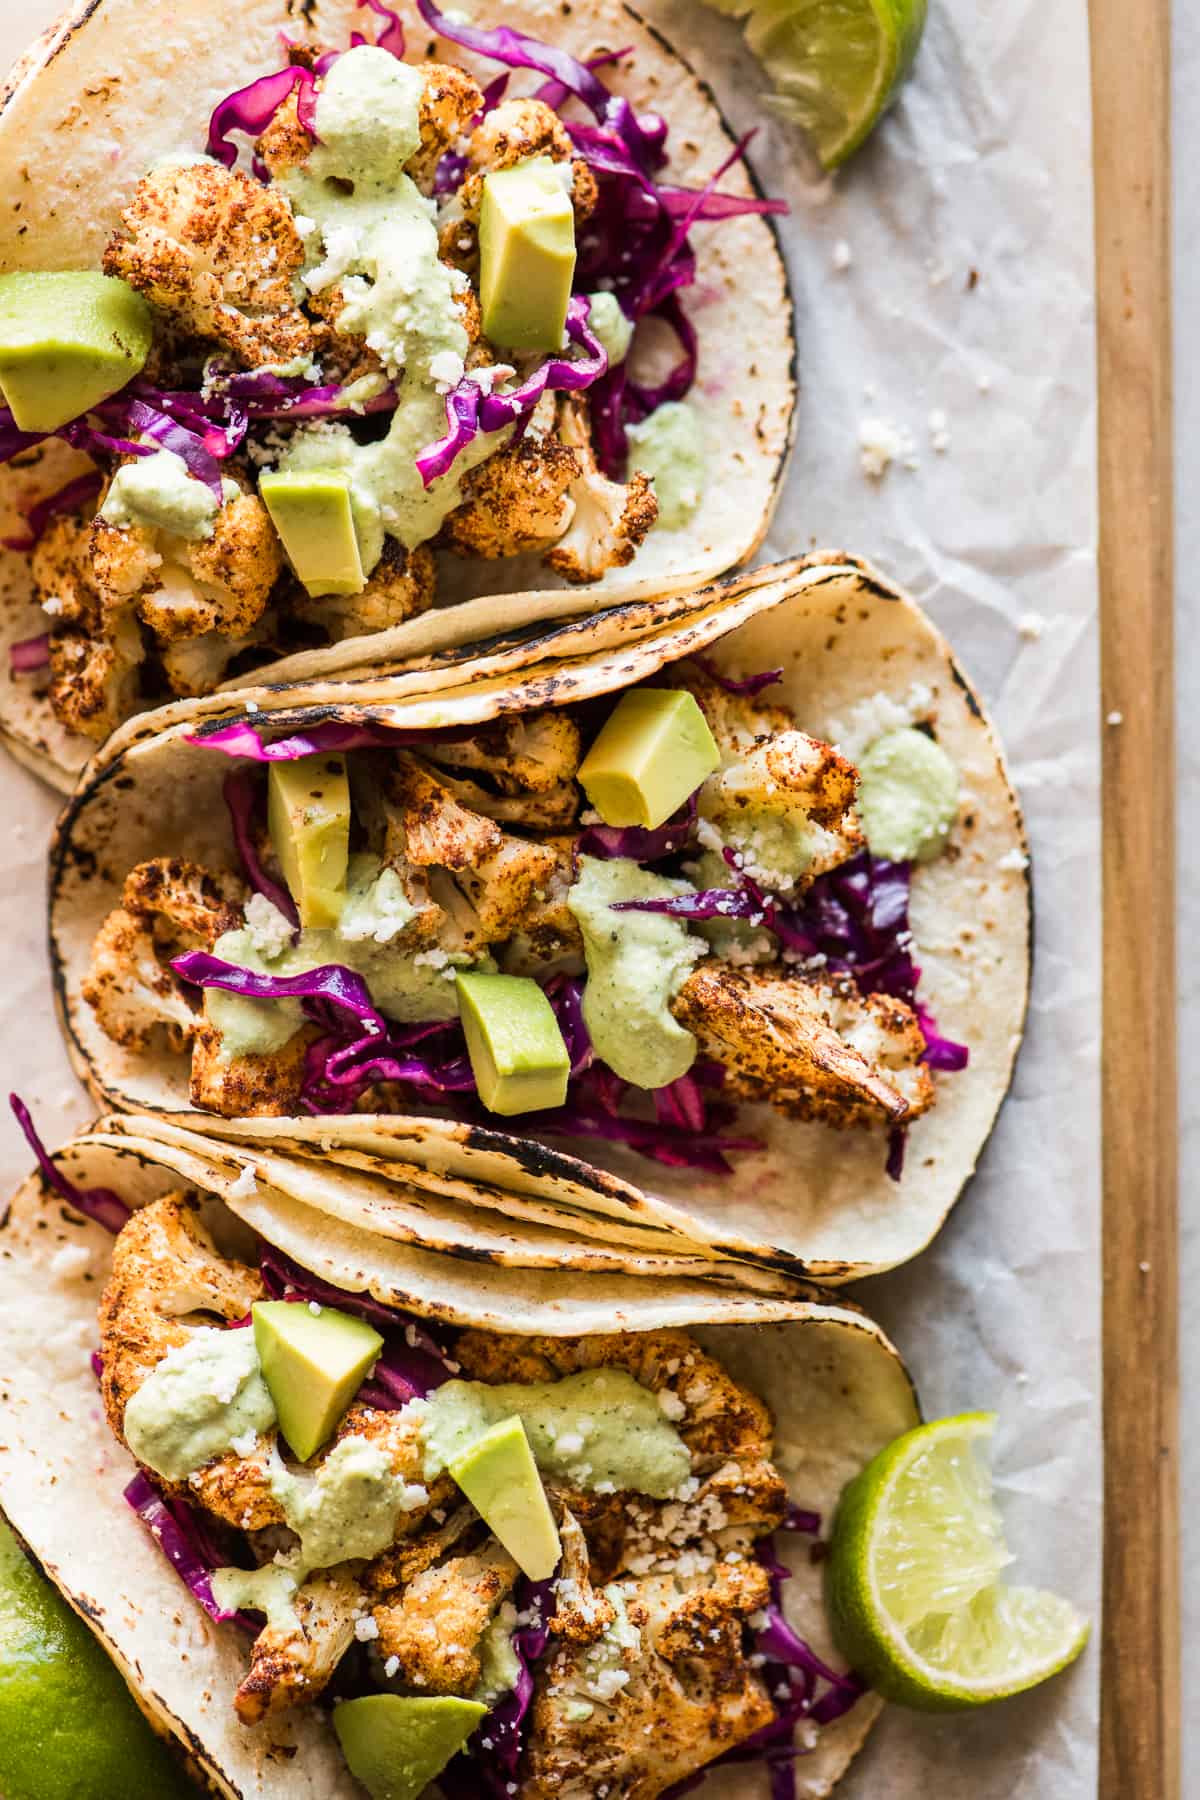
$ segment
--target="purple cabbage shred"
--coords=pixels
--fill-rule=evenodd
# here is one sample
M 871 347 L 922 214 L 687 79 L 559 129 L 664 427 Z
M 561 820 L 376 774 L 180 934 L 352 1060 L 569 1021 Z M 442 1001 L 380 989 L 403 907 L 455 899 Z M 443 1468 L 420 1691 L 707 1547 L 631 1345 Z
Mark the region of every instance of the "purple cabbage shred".
M 767 688 L 780 682 L 783 677 L 783 667 L 768 670 L 741 678 L 733 678 L 720 671 L 709 657 L 697 655 L 691 659 L 706 675 L 728 694 L 753 697 Z
M 103 477 L 97 470 L 75 477 L 54 493 L 34 503 L 23 513 L 28 528 L 26 536 L 0 539 L 4 548 L 20 552 L 31 552 L 41 540 L 53 519 L 62 514 L 78 510 L 98 495 L 103 483 Z
M 548 1621 L 552 1596 L 551 1581 L 532 1583 L 522 1576 L 513 1595 L 519 1618 L 528 1620 L 513 1633 L 512 1644 L 520 1669 L 516 1687 L 498 1699 L 479 1728 L 479 1736 L 490 1741 L 485 1760 L 478 1760 L 469 1750 L 460 1754 L 438 1777 L 438 1785 L 447 1800 L 510 1800 L 524 1743 L 526 1719 L 534 1696 L 534 1670 L 545 1653 L 549 1639 Z
M 658 861 L 683 851 L 690 843 L 698 809 L 698 789 L 674 816 L 662 826 L 654 829 L 600 825 L 588 826 L 578 841 L 578 853 L 602 860 L 625 858 L 641 863 Z
M 261 763 L 296 760 L 318 754 L 362 748 L 400 748 L 424 743 L 453 741 L 470 735 L 474 727 L 422 730 L 391 727 L 381 723 L 351 724 L 334 719 L 325 721 L 302 732 L 295 732 L 269 743 L 263 740 L 260 730 L 243 718 L 229 724 L 201 730 L 186 740 L 197 747 L 216 750 L 230 756 Z
M 258 1636 L 259 1627 L 246 1613 L 221 1609 L 213 1595 L 211 1578 L 217 1568 L 228 1565 L 217 1546 L 213 1545 L 199 1515 L 183 1499 L 162 1497 L 143 1473 L 139 1472 L 124 1490 L 124 1498 L 148 1529 L 174 1570 L 209 1616 L 217 1623 L 232 1622 L 253 1636 Z
M 129 1218 L 129 1209 L 116 1193 L 106 1188 L 83 1189 L 69 1179 L 51 1158 L 37 1131 L 28 1108 L 16 1094 L 9 1094 L 10 1107 L 27 1142 L 35 1157 L 45 1182 L 66 1204 L 114 1235 L 119 1233 Z

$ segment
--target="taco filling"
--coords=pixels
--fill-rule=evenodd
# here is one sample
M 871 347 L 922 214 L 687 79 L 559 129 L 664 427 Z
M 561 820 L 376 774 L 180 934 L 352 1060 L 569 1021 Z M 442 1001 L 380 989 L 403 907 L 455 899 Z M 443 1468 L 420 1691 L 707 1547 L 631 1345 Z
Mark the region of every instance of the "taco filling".
M 703 503 L 709 456 L 688 401 L 704 351 L 678 297 L 696 278 L 695 226 L 779 207 L 709 185 L 687 189 L 667 179 L 669 118 L 634 112 L 590 65 L 510 28 L 482 29 L 421 2 L 430 29 L 501 71 L 487 86 L 453 62 L 406 61 L 400 21 L 375 0 L 379 41 L 303 48 L 215 109 L 208 142 L 146 170 L 96 270 L 18 273 L 0 279 L 0 461 L 57 436 L 91 455 L 97 467 L 29 511 L 33 585 L 50 622 L 47 635 L 13 646 L 14 671 L 49 669 L 49 701 L 62 724 L 99 740 L 137 709 L 174 695 L 199 695 L 282 654 L 379 632 L 426 611 L 437 601 L 434 546 L 486 562 L 534 552 L 557 578 L 587 584 L 634 559 L 648 533 L 685 530 Z M 676 347 L 659 379 L 634 378 L 644 333 Z M 520 98 L 506 93 L 512 71 L 531 71 L 540 85 Z
M 880 1135 L 880 1161 L 899 1179 L 906 1128 L 936 1103 L 939 1074 L 963 1069 L 969 1050 L 944 1038 L 916 995 L 920 973 L 907 917 L 911 867 L 946 854 L 959 810 L 959 774 L 925 720 L 897 724 L 898 704 L 854 765 L 836 748 L 802 733 L 790 711 L 762 696 L 773 675 L 735 682 L 688 661 L 619 696 L 440 733 L 327 723 L 267 744 L 247 722 L 216 727 L 192 741 L 237 759 L 224 786 L 233 839 L 227 867 L 205 867 L 175 855 L 138 864 L 95 940 L 84 995 L 106 1036 L 136 1054 L 164 1044 L 191 1055 L 191 1103 L 227 1117 L 441 1109 L 468 1120 L 518 1119 L 521 1130 L 617 1141 L 663 1163 L 726 1172 L 731 1155 L 757 1147 L 737 1106 L 764 1104 L 787 1116 Z
M 773 1421 L 765 1405 L 682 1330 L 557 1339 L 434 1326 L 319 1281 L 264 1244 L 257 1268 L 219 1250 L 194 1195 L 177 1191 L 129 1213 L 118 1234 L 100 1312 L 99 1376 L 108 1425 L 141 1466 L 125 1495 L 208 1614 L 247 1641 L 244 1673 L 231 1702 L 242 1727 L 261 1730 L 289 1709 L 333 1706 L 333 1724 L 352 1772 L 373 1792 L 417 1797 L 435 1777 L 445 1796 L 589 1797 L 601 1792 L 654 1800 L 723 1758 L 768 1763 L 775 1795 L 793 1794 L 792 1759 L 864 1694 L 862 1683 L 824 1664 L 783 1617 L 775 1531 L 819 1533 L 820 1518 L 795 1506 L 773 1457 Z

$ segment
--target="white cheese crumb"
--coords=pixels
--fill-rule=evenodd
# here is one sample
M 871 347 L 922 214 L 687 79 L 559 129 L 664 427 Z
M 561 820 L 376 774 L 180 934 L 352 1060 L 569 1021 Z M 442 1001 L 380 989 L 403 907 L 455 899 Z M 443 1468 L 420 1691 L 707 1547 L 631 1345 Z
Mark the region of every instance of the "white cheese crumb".
M 662 1389 L 657 1396 L 659 1409 L 667 1419 L 674 1421 L 678 1420 L 685 1416 L 686 1407 L 676 1394 L 668 1389 Z
M 55 617 L 62 613 L 64 609 L 64 603 L 60 596 L 50 596 L 42 602 L 42 609 L 48 616 Z
M 293 941 L 293 927 L 283 913 L 263 893 L 253 893 L 246 903 L 244 911 L 245 926 L 252 945 L 259 954 L 269 960 L 282 954 Z
M 444 393 L 455 387 L 463 378 L 465 367 L 462 357 L 452 350 L 442 350 L 433 356 L 429 364 L 429 374 L 440 392 Z
M 321 1304 L 313 1300 L 308 1303 L 308 1311 L 315 1317 L 320 1317 L 323 1310 Z
M 249 698 L 245 703 L 245 709 L 247 713 L 252 715 L 258 713 L 260 709 L 258 702 Z
M 356 1639 L 361 1642 L 369 1642 L 379 1637 L 379 1627 L 374 1617 L 366 1616 L 356 1620 L 354 1630 Z
M 889 420 L 875 415 L 861 419 L 859 429 L 860 463 L 864 475 L 873 480 L 881 479 L 894 461 L 903 459 L 908 466 L 912 466 L 913 442 L 909 434 Z
M 400 1658 L 396 1655 L 389 1656 L 384 1664 L 384 1672 L 386 1677 L 390 1679 L 396 1675 L 400 1666 Z
M 251 1429 L 240 1435 L 230 1438 L 230 1446 L 238 1457 L 245 1458 L 251 1456 L 255 1449 L 257 1442 L 257 1433 Z
M 257 1171 L 251 1163 L 243 1167 L 236 1180 L 227 1191 L 227 1198 L 232 1199 L 250 1199 L 257 1193 Z
M 938 408 L 929 413 L 928 424 L 932 448 L 938 454 L 945 454 L 950 450 L 951 436 L 948 427 L 948 419 L 946 413 Z
M 844 273 L 851 268 L 853 260 L 853 254 L 849 243 L 844 240 L 840 240 L 834 245 L 831 257 L 831 264 L 834 271 L 838 273 Z
M 1029 865 L 1029 857 L 1019 849 L 1015 847 L 1003 855 L 998 861 L 997 868 L 1002 872 L 1019 872 L 1025 870 Z
M 1038 641 L 1042 636 L 1046 622 L 1040 613 L 1032 611 L 1019 616 L 1017 628 L 1021 637 L 1031 641 Z
M 1111 727 L 1119 726 L 1123 721 L 1123 712 L 1115 710 L 1108 713 L 1106 723 Z

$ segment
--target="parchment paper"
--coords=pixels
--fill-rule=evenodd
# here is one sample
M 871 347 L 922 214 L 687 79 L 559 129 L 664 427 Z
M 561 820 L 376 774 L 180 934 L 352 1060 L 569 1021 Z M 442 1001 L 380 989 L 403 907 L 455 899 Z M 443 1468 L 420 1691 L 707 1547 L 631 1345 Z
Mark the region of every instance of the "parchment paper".
M 1056 1585 L 1098 1619 L 1100 1563 L 1099 1178 L 1099 838 L 1090 138 L 1085 0 L 935 0 L 914 83 L 874 141 L 834 187 L 802 175 L 798 138 L 767 121 L 753 152 L 764 185 L 793 203 L 784 233 L 798 300 L 802 384 L 798 450 L 768 551 L 837 545 L 874 558 L 929 606 L 988 698 L 1004 733 L 1033 832 L 1038 946 L 1030 1027 L 1011 1096 L 978 1175 L 936 1247 L 912 1268 L 865 1285 L 858 1295 L 907 1352 L 929 1416 L 981 1406 L 1000 1409 L 999 1486 L 1021 1578 Z M 971 1719 L 929 1720 L 889 1710 L 842 1790 L 849 1800 L 937 1793 L 958 1800 L 1078 1800 L 1095 1793 L 1099 1653 L 1093 1649 L 1066 1679 Z M 0 897 L 6 925 L 0 1035 L 7 1085 L 19 1085 L 54 1140 L 89 1114 L 68 1073 L 51 1015 L 42 941 L 42 852 L 55 804 L 22 770 L 0 769 Z M 645 8 L 704 68 L 739 127 L 762 124 L 761 82 L 734 26 L 682 0 L 650 0 Z M 8 60 L 57 8 L 47 0 L 2 0 L 0 60 Z M 0 1171 L 6 1191 L 28 1168 L 24 1148 L 6 1119 L 0 1139 Z M 860 436 L 899 451 L 880 478 L 862 472 Z

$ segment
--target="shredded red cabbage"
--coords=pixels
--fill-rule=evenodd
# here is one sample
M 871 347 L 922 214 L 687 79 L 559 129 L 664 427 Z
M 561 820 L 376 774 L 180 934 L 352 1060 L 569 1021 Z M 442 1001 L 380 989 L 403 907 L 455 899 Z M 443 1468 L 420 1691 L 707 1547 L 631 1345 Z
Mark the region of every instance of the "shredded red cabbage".
M 116 1193 L 106 1188 L 82 1189 L 70 1180 L 50 1157 L 37 1131 L 28 1108 L 14 1092 L 9 1097 L 10 1107 L 30 1148 L 34 1154 L 45 1182 L 64 1202 L 114 1235 L 118 1234 L 129 1218 L 129 1209 Z
M 32 673 L 48 667 L 50 660 L 50 638 L 47 632 L 36 636 L 15 642 L 10 647 L 9 654 L 10 668 L 14 674 Z
M 643 864 L 664 859 L 683 851 L 689 845 L 698 808 L 698 789 L 681 809 L 661 827 L 650 829 L 637 827 L 589 826 L 578 839 L 577 853 L 603 860 L 626 858 Z
M 532 97 L 557 112 L 571 96 L 571 90 L 559 79 L 549 79 L 538 88 Z M 586 60 L 585 66 L 593 72 L 605 66 L 620 63 L 633 54 L 633 47 L 626 47 L 620 50 L 600 53 Z
M 364 1027 L 368 1039 L 385 1039 L 388 1028 L 383 1016 L 375 1008 L 363 976 L 341 964 L 326 964 L 289 977 L 268 975 L 236 965 L 203 951 L 188 951 L 172 960 L 171 969 L 189 984 L 205 989 L 215 987 L 252 999 L 320 1001 L 353 1016 Z
M 476 1735 L 479 1740 L 487 1739 L 489 1747 L 478 1760 L 469 1746 L 439 1775 L 437 1784 L 447 1800 L 510 1800 L 524 1743 L 526 1719 L 534 1696 L 534 1670 L 545 1654 L 549 1639 L 548 1621 L 551 1609 L 552 1581 L 532 1583 L 522 1576 L 513 1593 L 519 1618 L 528 1620 L 513 1633 L 511 1642 L 519 1665 L 517 1685 L 494 1704 Z
M 598 1139 L 622 1143 L 664 1166 L 695 1169 L 718 1175 L 732 1173 L 727 1154 L 761 1149 L 758 1139 L 724 1136 L 722 1131 L 734 1116 L 734 1108 L 710 1105 L 699 1093 L 698 1085 L 719 1085 L 725 1074 L 718 1064 L 699 1064 L 681 1081 L 655 1094 L 656 1119 L 651 1121 L 621 1115 L 618 1109 L 631 1087 L 600 1064 L 587 1069 L 573 1087 L 565 1107 L 528 1115 L 522 1124 L 545 1134 Z
M 28 528 L 27 536 L 0 539 L 4 548 L 24 552 L 32 551 L 40 541 L 54 517 L 80 509 L 98 494 L 103 484 L 103 476 L 96 470 L 76 477 L 54 493 L 29 506 L 24 515 Z
M 492 434 L 513 425 L 524 426 L 545 392 L 582 391 L 607 373 L 608 355 L 588 325 L 590 302 L 584 295 L 574 295 L 568 303 L 565 328 L 568 341 L 583 347 L 584 355 L 578 359 L 551 358 L 517 388 L 505 393 L 485 392 L 473 374 L 467 373 L 446 396 L 445 404 L 448 427 L 446 436 L 417 453 L 416 464 L 426 487 L 449 471 L 459 455 L 481 431 Z
M 310 96 L 315 88 L 315 77 L 312 71 L 301 65 L 292 65 L 259 78 L 221 101 L 211 115 L 206 153 L 228 169 L 237 163 L 238 150 L 229 135 L 236 130 L 256 140 L 263 134 L 285 101 L 298 86 Z M 305 128 L 311 131 L 311 126 L 306 119 Z
M 330 720 L 267 744 L 260 735 L 262 728 L 241 719 L 229 724 L 202 728 L 185 740 L 198 747 L 216 750 L 230 756 L 262 763 L 296 760 L 313 755 L 363 748 L 400 748 L 427 743 L 457 741 L 472 734 L 478 727 L 468 727 L 427 730 L 406 729 L 373 722 L 357 725 Z
M 18 430 L 9 408 L 0 406 L 0 465 L 6 464 L 23 451 L 45 442 L 48 437 L 58 438 L 84 453 L 116 455 L 153 455 L 152 446 L 138 444 L 128 439 L 113 436 L 88 423 L 86 416 L 78 418 L 50 433 L 25 433 Z
M 374 39 L 375 46 L 386 50 L 398 59 L 403 59 L 406 46 L 404 28 L 397 13 L 385 5 L 382 0 L 356 0 L 359 6 L 366 6 L 385 22 L 384 28 Z M 369 42 L 362 33 L 354 32 L 351 38 L 352 47 L 358 47 Z
M 783 677 L 783 667 L 776 668 L 738 679 L 723 674 L 708 657 L 697 655 L 691 659 L 712 680 L 727 693 L 735 695 L 755 696 L 768 687 L 779 683 Z
M 703 921 L 722 919 L 743 921 L 755 926 L 770 925 L 773 917 L 773 908 L 756 886 L 749 884 L 737 889 L 712 889 L 666 897 L 610 902 L 611 910 L 620 912 L 633 911 Z
M 295 904 L 286 887 L 274 881 L 262 868 L 255 843 L 253 825 L 258 796 L 251 772 L 245 769 L 233 769 L 223 783 L 223 797 L 230 816 L 232 833 L 243 874 L 254 891 L 263 895 L 297 928 L 300 922 Z
M 124 1498 L 146 1526 L 180 1578 L 209 1616 L 217 1623 L 233 1623 L 255 1637 L 260 1629 L 246 1613 L 221 1609 L 213 1595 L 211 1579 L 216 1568 L 227 1565 L 209 1541 L 198 1514 L 180 1498 L 164 1499 L 140 1471 L 124 1490 Z

